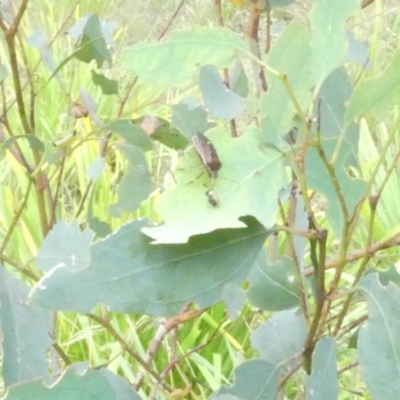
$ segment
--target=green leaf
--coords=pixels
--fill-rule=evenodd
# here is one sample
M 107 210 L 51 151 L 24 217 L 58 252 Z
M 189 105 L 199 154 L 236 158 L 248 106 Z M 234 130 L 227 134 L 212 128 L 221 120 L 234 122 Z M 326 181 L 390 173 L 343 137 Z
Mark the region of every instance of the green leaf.
M 44 145 L 42 141 L 35 136 L 31 134 L 26 134 L 24 135 L 16 135 L 11 137 L 4 141 L 3 145 L 2 146 L 2 150 L 6 150 L 11 147 L 14 143 L 21 139 L 27 140 L 31 149 L 40 151 L 44 151 Z
M 319 87 L 322 83 L 343 60 L 347 52 L 348 46 L 348 41 L 345 34 L 345 24 L 348 18 L 357 13 L 360 9 L 360 0 L 337 1 L 333 2 L 330 0 L 319 0 L 314 2 L 313 8 L 309 14 L 313 34 L 310 44 L 313 52 L 312 59 L 313 67 L 312 72 L 314 76 L 316 86 Z
M 86 400 L 141 400 L 140 396 L 134 391 L 130 387 L 126 381 L 106 369 L 94 370 L 87 369 L 84 373 L 74 365 L 60 378 L 58 382 L 50 387 L 46 387 L 41 381 L 27 382 L 10 389 L 2 399 L 7 400 L 69 400 L 73 399 Z
M 48 349 L 53 342 L 49 334 L 52 329 L 52 324 L 50 314 L 48 312 L 26 304 L 29 290 L 24 284 L 9 274 L 4 267 L 0 265 L 0 315 L 2 330 L 2 371 L 4 383 L 7 387 L 21 382 L 38 378 L 49 378 L 48 374 L 49 366 L 47 360 L 47 353 Z
M 245 109 L 245 104 L 244 99 L 228 89 L 218 72 L 218 69 L 213 66 L 208 65 L 201 68 L 199 79 L 199 86 L 203 99 L 205 105 L 216 118 L 226 119 L 229 120 L 234 119 L 241 115 Z
M 241 62 L 237 61 L 230 74 L 229 79 L 231 90 L 238 95 L 243 98 L 247 97 L 248 93 L 248 80 L 245 71 Z
M 137 125 L 133 124 L 130 120 L 124 119 L 118 119 L 107 125 L 106 128 L 116 133 L 125 139 L 128 143 L 133 145 L 137 147 L 143 151 L 148 151 L 152 149 L 153 145 L 152 141 L 148 135 Z
M 99 18 L 93 14 L 88 19 L 82 33 L 80 45 L 82 48 L 75 52 L 75 56 L 77 59 L 86 63 L 90 63 L 92 60 L 96 60 L 97 66 L 100 69 L 105 61 L 107 61 L 111 67 L 112 63 L 112 59 L 111 54 L 108 49 L 103 35 Z
M 171 32 L 167 39 L 162 42 L 139 44 L 130 49 L 126 54 L 124 61 L 124 66 L 140 78 L 144 79 L 156 85 L 165 86 L 187 86 L 190 82 L 198 64 L 203 65 L 212 65 L 222 68 L 229 67 L 240 53 L 245 54 L 249 52 L 246 43 L 231 30 L 224 28 L 195 27 Z
M 104 160 L 104 158 L 99 155 L 96 158 L 89 167 L 86 172 L 88 176 L 91 180 L 92 182 L 96 182 L 97 180 L 105 170 L 106 170 L 107 166 Z
M 235 369 L 234 375 L 235 373 L 234 384 L 230 387 L 224 387 L 219 390 L 216 396 L 212 396 L 211 399 L 220 399 L 223 394 L 235 396 L 242 400 L 269 399 L 276 399 L 278 392 L 279 367 L 263 360 L 252 360 L 245 362 Z
M 177 150 L 181 150 L 186 148 L 188 144 L 188 140 L 178 129 L 171 127 L 171 123 L 165 119 L 158 117 L 145 116 L 131 121 L 139 125 L 143 122 L 144 119 L 149 118 L 151 122 L 152 120 L 158 125 L 155 130 L 151 135 L 152 139 L 159 142 L 165 146 Z
M 379 281 L 378 274 L 370 273 L 362 278 L 359 282 L 356 287 L 363 293 L 367 300 L 368 310 L 368 322 L 360 329 L 358 337 L 358 348 L 361 371 L 362 376 L 374 400 L 383 400 L 400 398 L 400 323 L 399 315 L 400 303 L 400 291 L 391 281 L 387 286 L 383 286 Z
M 69 226 L 63 221 L 58 222 L 49 233 L 46 237 L 36 257 L 37 267 L 44 271 L 49 271 L 54 268 L 65 267 L 73 271 L 77 271 L 86 268 L 90 262 L 90 254 L 89 249 L 94 237 L 94 233 L 89 229 L 81 231 L 78 220 L 73 220 Z
M 271 8 L 280 7 L 284 7 L 293 3 L 294 3 L 294 0 L 269 0 L 269 1 Z M 265 1 L 263 0 L 262 0 L 263 2 Z
M 48 45 L 48 39 L 47 39 L 44 31 L 40 30 L 37 30 L 32 32 L 32 33 L 26 40 L 27 44 L 33 48 L 37 48 L 41 56 L 43 61 L 50 71 L 54 72 L 56 68 L 55 62 L 49 50 Z
M 193 147 L 180 159 L 175 173 L 178 185 L 169 188 L 160 196 L 156 204 L 155 209 L 163 219 L 164 225 L 153 228 L 146 228 L 142 231 L 159 243 L 182 243 L 187 241 L 189 237 L 198 234 L 210 232 L 216 229 L 225 228 L 237 228 L 245 226 L 238 218 L 248 215 L 256 217 L 268 230 L 275 223 L 278 210 L 278 194 L 282 188 L 286 186 L 286 175 L 283 163 L 283 155 L 275 148 L 267 146 L 261 141 L 257 128 L 248 128 L 241 137 L 231 138 L 223 129 L 215 129 L 208 135 L 215 147 L 222 164 L 215 182 L 208 176 L 206 169 Z M 206 191 L 210 188 L 219 200 L 217 206 L 211 205 L 207 200 Z
M 262 250 L 248 277 L 249 285 L 250 286 L 247 295 L 248 299 L 256 306 L 264 310 L 273 311 L 279 311 L 295 307 L 300 304 L 300 295 L 298 275 L 296 269 L 292 260 L 288 258 L 283 258 L 273 264 L 268 263 L 265 250 Z
M 152 315 L 171 316 L 180 313 L 184 305 L 194 300 L 200 308 L 206 308 L 221 301 L 221 294 L 225 285 L 229 283 L 239 284 L 243 282 L 268 234 L 266 230 L 253 219 L 248 219 L 246 228 L 231 230 L 221 230 L 211 234 L 192 237 L 188 244 L 176 245 L 150 245 L 147 237 L 140 232 L 145 222 L 135 221 L 124 225 L 116 232 L 91 246 L 91 262 L 88 268 L 74 273 L 65 268 L 50 271 L 35 287 L 31 296 L 31 302 L 47 309 L 58 310 L 73 310 L 77 312 L 90 312 L 96 304 L 101 303 L 106 305 L 110 310 L 125 313 L 143 313 Z
M 286 75 L 289 83 L 300 106 L 304 108 L 308 107 L 311 101 L 311 90 L 315 83 L 311 72 L 313 67 L 311 63 L 311 51 L 309 45 L 311 35 L 308 29 L 302 24 L 295 21 L 288 26 L 280 36 L 268 55 L 267 64 L 278 71 Z M 277 76 L 270 73 L 266 73 L 266 77 L 269 87 L 268 92 L 262 94 L 261 99 L 261 132 L 265 138 L 285 135 L 292 127 L 292 120 L 296 112 L 295 106 L 281 80 Z
M 338 379 L 336 357 L 336 346 L 335 339 L 326 337 L 319 340 L 314 351 L 312 358 L 312 372 L 310 376 L 306 376 L 305 384 L 307 400 L 338 400 Z
M 285 362 L 285 367 L 288 371 L 292 367 L 301 361 L 298 359 L 293 361 L 292 357 L 300 353 L 303 348 L 307 333 L 304 317 L 294 310 L 284 311 L 275 314 L 263 324 L 256 329 L 252 335 L 251 340 L 252 346 L 259 351 L 261 357 L 273 364 L 282 366 Z
M 103 94 L 106 95 L 118 94 L 118 82 L 110 79 L 101 74 L 97 74 L 94 70 L 91 71 L 93 83 L 97 86 L 100 86 L 101 89 Z
M 313 147 L 308 149 L 305 161 L 305 167 L 307 183 L 310 189 L 313 189 L 324 195 L 329 204 L 329 208 L 327 212 L 327 217 L 332 226 L 335 235 L 340 238 L 344 224 L 344 217 L 340 205 L 332 180 L 325 167 L 316 148 Z M 354 179 L 348 176 L 345 169 L 346 160 L 351 150 L 350 146 L 343 145 L 335 164 L 334 168 L 337 184 L 339 185 L 341 193 L 344 199 L 346 209 L 349 215 L 352 216 L 356 206 L 363 197 L 365 190 L 366 183 L 359 179 Z M 337 143 L 336 139 L 322 140 L 322 147 L 329 161 Z
M 349 125 L 352 121 L 368 112 L 372 112 L 379 115 L 383 114 L 400 102 L 400 75 L 398 72 L 400 68 L 400 48 L 398 48 L 389 63 L 386 69 L 379 75 L 368 78 L 361 81 L 356 88 L 348 106 L 345 121 Z
M 237 286 L 229 282 L 223 289 L 222 294 L 222 299 L 226 306 L 228 314 L 230 319 L 236 319 L 239 315 L 240 312 L 243 308 L 245 304 L 245 297 L 243 291 Z
M 118 186 L 117 190 L 118 198 L 118 202 L 109 206 L 108 211 L 113 217 L 119 217 L 123 211 L 131 212 L 135 211 L 149 196 L 152 190 L 153 186 L 150 173 L 146 159 L 143 153 L 134 146 L 126 145 L 121 148 L 121 150 L 129 162 L 129 167 Z
M 338 137 L 344 131 L 344 117 L 346 109 L 345 105 L 349 100 L 353 92 L 353 88 L 348 75 L 344 67 L 341 68 L 334 70 L 325 81 L 322 86 L 319 95 L 321 103 L 320 110 L 321 121 L 320 119 L 321 135 L 325 138 L 329 138 Z M 358 144 L 358 130 L 353 124 L 353 129 L 347 129 L 346 137 L 351 143 Z M 316 106 L 315 117 L 318 118 L 318 110 Z
M 183 103 L 172 106 L 173 114 L 171 120 L 171 126 L 178 129 L 180 131 L 188 138 L 190 138 L 197 132 L 205 132 L 212 126 L 207 120 L 208 113 L 201 107 L 191 108 L 187 103 Z

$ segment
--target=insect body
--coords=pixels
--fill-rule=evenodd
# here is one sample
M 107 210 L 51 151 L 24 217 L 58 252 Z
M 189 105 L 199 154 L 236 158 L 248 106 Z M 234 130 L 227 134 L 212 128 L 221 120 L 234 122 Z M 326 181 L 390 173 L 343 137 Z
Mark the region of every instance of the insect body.
M 210 176 L 211 177 L 216 178 L 219 170 L 222 166 L 222 165 L 215 148 L 209 139 L 203 134 L 198 132 L 192 138 L 193 143 L 195 148 L 207 170 Z

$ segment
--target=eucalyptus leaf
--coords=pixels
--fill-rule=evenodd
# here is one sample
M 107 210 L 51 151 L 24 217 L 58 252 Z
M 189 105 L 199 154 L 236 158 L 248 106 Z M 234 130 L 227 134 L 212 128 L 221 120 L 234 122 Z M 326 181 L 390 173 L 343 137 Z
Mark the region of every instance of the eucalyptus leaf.
M 20 281 L 8 273 L 3 266 L 0 265 L 0 318 L 2 329 L 2 376 L 6 387 L 38 378 L 43 379 L 49 379 L 49 365 L 47 359 L 47 353 L 48 349 L 53 342 L 48 333 L 53 329 L 50 313 L 42 309 L 26 304 L 29 288 Z
M 46 309 L 64 311 L 89 312 L 98 304 L 105 304 L 110 310 L 125 313 L 141 313 L 168 317 L 180 313 L 184 305 L 193 301 L 201 308 L 206 308 L 220 302 L 223 289 L 228 283 L 239 284 L 243 282 L 268 234 L 266 230 L 253 219 L 246 219 L 247 226 L 241 229 L 229 230 L 220 230 L 211 234 L 192 237 L 188 244 L 174 245 L 151 245 L 148 238 L 140 232 L 145 222 L 135 221 L 124 225 L 116 232 L 91 246 L 91 263 L 86 269 L 74 272 L 66 268 L 56 268 L 48 272 L 33 289 L 30 296 L 30 302 Z
M 143 151 L 147 151 L 152 150 L 153 144 L 150 138 L 143 130 L 139 125 L 132 123 L 132 121 L 125 119 L 118 119 L 108 124 L 106 129 L 113 131 L 126 140 L 127 143 L 133 145 L 137 147 Z
M 65 221 L 61 220 L 53 228 L 46 237 L 36 257 L 37 267 L 44 271 L 49 271 L 56 267 L 65 267 L 71 271 L 75 271 L 86 268 L 90 262 L 90 254 L 89 249 L 94 237 L 94 233 L 89 229 L 81 231 L 77 220 L 73 220 L 68 227 Z
M 312 371 L 310 376 L 306 376 L 305 384 L 307 400 L 337 400 L 339 392 L 336 356 L 336 345 L 335 338 L 326 337 L 319 340 L 314 350 L 312 357 Z
M 211 396 L 209 400 L 219 400 L 224 395 L 229 395 L 237 397 L 242 400 L 269 399 L 276 399 L 278 392 L 279 367 L 273 364 L 263 360 L 252 360 L 244 363 L 235 369 L 234 375 L 235 373 L 234 384 L 230 387 L 221 388 L 215 396 Z
M 380 400 L 395 399 L 400 397 L 400 337 L 398 333 L 400 332 L 400 322 L 398 310 L 400 309 L 400 290 L 393 283 L 389 282 L 387 286 L 383 286 L 379 281 L 379 277 L 377 273 L 370 273 L 362 278 L 359 282 L 356 287 L 367 298 L 368 312 L 368 321 L 360 330 L 358 336 L 358 345 L 359 359 L 361 370 L 361 374 L 374 400 Z
M 108 49 L 103 34 L 99 18 L 93 13 L 87 20 L 83 29 L 81 37 L 80 46 L 84 47 L 84 50 L 79 50 L 75 53 L 75 57 L 79 60 L 88 63 L 95 59 L 98 68 L 101 68 L 104 62 L 107 61 L 111 67 L 112 63 L 112 59 L 111 54 Z
M 81 368 L 73 368 L 74 364 L 63 375 L 56 384 L 50 386 L 46 386 L 40 381 L 26 382 L 10 389 L 2 399 L 7 400 L 69 400 L 73 399 L 86 400 L 141 400 L 140 396 L 131 388 L 125 380 L 105 369 L 97 370 L 90 370 L 81 371 Z
M 129 163 L 128 169 L 117 188 L 118 201 L 114 204 L 111 204 L 108 209 L 110 215 L 116 217 L 120 216 L 122 212 L 133 212 L 148 198 L 152 190 L 153 186 L 150 173 L 144 153 L 134 146 L 126 145 L 121 148 L 122 153 L 126 156 Z
M 300 357 L 294 359 L 293 357 L 301 355 L 307 333 L 304 317 L 297 311 L 292 310 L 288 311 L 283 311 L 275 314 L 267 321 L 258 327 L 252 335 L 251 340 L 252 346 L 260 352 L 261 358 L 266 360 L 272 364 L 279 365 L 287 371 L 301 362 Z
M 225 28 L 194 27 L 171 32 L 165 40 L 155 43 L 144 43 L 136 45 L 125 54 L 124 66 L 139 77 L 159 86 L 187 86 L 198 65 L 214 65 L 221 68 L 228 67 L 240 53 L 244 54 L 248 53 L 247 45 L 232 31 Z
M 249 289 L 247 295 L 248 299 L 256 306 L 264 310 L 273 311 L 279 311 L 295 307 L 300 304 L 300 293 L 298 275 L 294 264 L 292 260 L 288 258 L 283 258 L 272 264 L 267 261 L 265 250 L 262 250 L 248 277 L 249 283 Z
M 319 87 L 323 82 L 339 64 L 343 61 L 348 49 L 348 41 L 345 35 L 345 24 L 348 19 L 360 10 L 360 0 L 337 1 L 333 2 L 329 0 L 318 0 L 313 3 L 313 7 L 309 15 L 313 34 L 310 42 L 310 46 L 312 50 L 312 65 L 313 63 L 312 73 L 315 79 L 316 86 Z
M 245 106 L 245 100 L 230 90 L 223 81 L 219 74 L 218 69 L 212 66 L 205 66 L 201 68 L 199 79 L 199 86 L 205 105 L 212 113 L 217 118 L 230 120 L 236 118 L 243 113 Z
M 207 121 L 208 114 L 203 108 L 199 106 L 193 109 L 186 103 L 180 103 L 172 107 L 173 114 L 171 120 L 171 127 L 176 128 L 181 132 L 188 138 L 190 138 L 198 132 L 204 132 L 208 130 L 212 125 Z
M 392 58 L 388 63 L 387 67 L 381 74 L 368 78 L 362 80 L 357 86 L 351 99 L 346 113 L 345 122 L 348 125 L 356 119 L 368 112 L 376 113 L 379 117 L 383 115 L 394 106 L 400 102 L 400 74 L 397 73 L 400 67 L 400 46 L 394 54 Z
M 266 146 L 260 138 L 257 128 L 248 128 L 241 137 L 231 138 L 224 130 L 218 129 L 211 131 L 208 136 L 216 149 L 223 168 L 219 170 L 217 179 L 210 178 L 205 167 L 194 148 L 189 151 L 181 158 L 175 171 L 177 185 L 169 188 L 160 196 L 156 204 L 155 209 L 163 219 L 164 225 L 153 228 L 146 228 L 142 231 L 154 239 L 156 243 L 184 243 L 192 235 L 210 232 L 222 228 L 239 228 L 245 226 L 239 218 L 247 215 L 256 217 L 267 229 L 274 225 L 278 211 L 278 196 L 281 189 L 286 186 L 286 176 L 283 160 L 283 155 L 276 147 Z M 216 206 L 207 201 L 207 193 L 211 189 L 217 200 Z

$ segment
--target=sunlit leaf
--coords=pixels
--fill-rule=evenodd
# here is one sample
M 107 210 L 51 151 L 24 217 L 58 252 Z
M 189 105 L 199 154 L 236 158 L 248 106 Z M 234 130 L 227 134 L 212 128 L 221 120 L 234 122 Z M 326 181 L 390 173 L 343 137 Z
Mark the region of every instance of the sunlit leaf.
M 208 135 L 215 147 L 222 165 L 214 182 L 209 176 L 196 151 L 192 149 L 181 158 L 175 171 L 177 185 L 169 188 L 161 195 L 155 207 L 165 224 L 154 228 L 147 228 L 142 230 L 158 243 L 184 243 L 192 235 L 210 232 L 220 228 L 237 228 L 245 226 L 238 218 L 248 215 L 256 217 L 268 230 L 275 222 L 278 210 L 278 195 L 281 189 L 287 185 L 282 153 L 275 148 L 267 146 L 260 140 L 260 136 L 257 129 L 250 128 L 239 138 L 231 138 L 224 130 L 216 129 Z M 206 189 L 211 189 L 218 201 L 217 207 L 212 205 L 207 201 Z
M 354 120 L 368 112 L 372 112 L 380 115 L 387 111 L 400 102 L 400 74 L 398 74 L 400 66 L 400 48 L 398 48 L 384 71 L 380 74 L 363 80 L 358 84 L 350 101 L 346 114 L 345 123 L 349 124 Z
M 320 0 L 315 2 L 309 16 L 310 21 L 313 34 L 310 43 L 313 52 L 312 59 L 313 68 L 312 73 L 315 78 L 315 84 L 319 87 L 325 79 L 343 60 L 347 52 L 348 46 L 348 41 L 345 35 L 345 22 L 360 9 L 360 0 L 337 1 L 333 2 L 329 0 Z
M 173 31 L 164 41 L 153 43 L 142 43 L 135 46 L 127 52 L 124 61 L 124 66 L 138 76 L 156 85 L 165 86 L 187 86 L 198 65 L 214 65 L 221 68 L 228 67 L 240 53 L 246 54 L 248 50 L 246 43 L 232 31 L 225 28 L 194 27 L 186 29 Z

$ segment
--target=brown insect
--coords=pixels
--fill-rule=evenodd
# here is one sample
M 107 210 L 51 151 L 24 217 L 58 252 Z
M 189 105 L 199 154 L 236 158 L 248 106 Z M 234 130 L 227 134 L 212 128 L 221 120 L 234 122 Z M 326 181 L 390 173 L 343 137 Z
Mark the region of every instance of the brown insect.
M 219 170 L 222 166 L 221 162 L 214 146 L 211 142 L 203 133 L 197 132 L 192 138 L 193 143 L 196 150 L 206 168 L 208 172 L 210 177 L 216 178 Z

